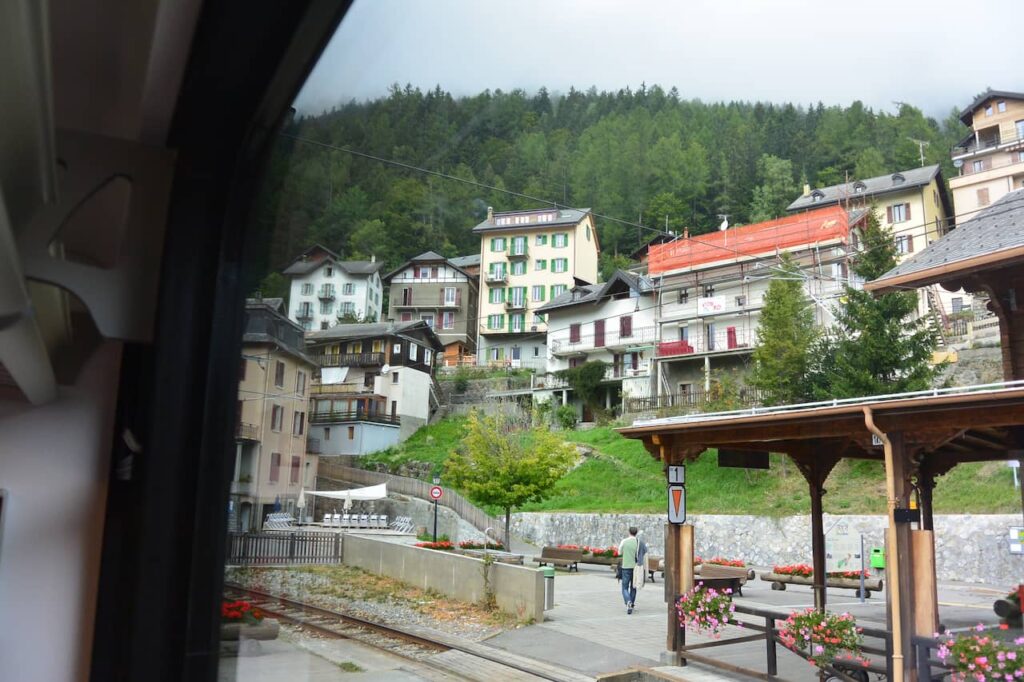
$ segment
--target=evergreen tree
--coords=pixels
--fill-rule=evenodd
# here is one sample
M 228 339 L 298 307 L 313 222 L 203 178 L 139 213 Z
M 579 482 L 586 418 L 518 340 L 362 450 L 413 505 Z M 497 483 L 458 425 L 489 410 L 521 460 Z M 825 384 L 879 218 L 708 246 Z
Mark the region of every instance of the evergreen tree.
M 791 404 L 811 399 L 806 380 L 808 372 L 809 354 L 818 333 L 815 323 L 813 305 L 804 292 L 804 275 L 788 253 L 782 255 L 782 262 L 766 293 L 758 329 L 758 342 L 753 354 L 754 365 L 751 384 L 767 393 L 765 404 L 772 405 Z
M 828 338 L 816 346 L 813 355 L 817 360 L 810 381 L 819 398 L 842 398 L 905 392 L 928 389 L 938 369 L 930 363 L 936 344 L 935 338 L 925 326 L 923 319 L 911 320 L 917 309 L 918 301 L 916 290 L 898 291 L 878 296 L 846 285 L 841 305 L 835 309 L 836 322 Z M 877 278 L 897 265 L 897 248 L 891 231 L 882 228 L 873 208 L 869 213 L 862 235 L 862 250 L 852 264 L 852 271 L 866 282 Z
M 774 219 L 784 214 L 786 207 L 800 194 L 795 184 L 792 163 L 788 160 L 765 154 L 758 163 L 758 173 L 762 184 L 754 189 L 753 200 L 751 204 L 750 221 L 755 223 Z

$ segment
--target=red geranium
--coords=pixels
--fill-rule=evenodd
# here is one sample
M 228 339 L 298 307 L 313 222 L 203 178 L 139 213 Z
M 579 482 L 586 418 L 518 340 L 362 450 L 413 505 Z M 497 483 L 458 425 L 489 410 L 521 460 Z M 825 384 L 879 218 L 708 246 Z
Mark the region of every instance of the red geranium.
M 241 622 L 253 624 L 257 624 L 263 620 L 265 615 L 260 609 L 253 607 L 250 602 L 243 600 L 233 601 L 223 600 L 221 612 L 222 620 L 230 622 Z

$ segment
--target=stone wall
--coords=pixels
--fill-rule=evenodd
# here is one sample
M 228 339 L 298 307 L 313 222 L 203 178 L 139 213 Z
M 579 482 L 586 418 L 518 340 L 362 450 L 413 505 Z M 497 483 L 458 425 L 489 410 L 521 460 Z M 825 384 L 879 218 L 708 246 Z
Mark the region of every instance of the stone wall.
M 1024 569 L 1024 556 L 1008 554 L 1008 527 L 1021 524 L 1021 515 L 936 515 L 935 519 L 936 535 L 936 569 L 939 580 L 983 583 L 1001 589 L 1017 584 Z M 719 556 L 743 559 L 752 566 L 769 568 L 774 564 L 811 563 L 811 533 L 809 516 L 778 517 L 701 515 L 689 517 L 696 528 L 696 553 L 703 557 Z M 576 544 L 603 546 L 618 544 L 632 524 L 641 529 L 652 552 L 663 555 L 665 517 L 661 515 L 615 514 L 517 513 L 512 517 L 512 532 L 537 545 Z M 824 527 L 827 531 L 840 521 L 850 523 L 852 532 L 864 534 L 866 548 L 883 546 L 886 518 L 882 516 L 841 516 L 825 515 Z

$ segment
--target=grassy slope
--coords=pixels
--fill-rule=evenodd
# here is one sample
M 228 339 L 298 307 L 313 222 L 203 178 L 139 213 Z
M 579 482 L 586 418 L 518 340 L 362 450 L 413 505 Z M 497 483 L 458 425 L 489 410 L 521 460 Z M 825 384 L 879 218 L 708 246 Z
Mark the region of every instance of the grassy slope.
M 522 511 L 559 511 L 664 513 L 666 508 L 665 481 L 661 464 L 653 459 L 638 441 L 625 439 L 608 427 L 567 433 L 568 440 L 593 446 L 597 451 L 560 481 L 549 499 L 526 507 Z M 687 467 L 687 506 L 690 513 L 723 513 L 773 515 L 805 514 L 810 510 L 806 483 L 796 468 L 781 455 L 772 455 L 771 471 L 718 468 L 716 456 L 709 452 Z M 1020 493 L 1012 485 L 1012 472 L 1001 462 L 960 465 L 936 482 L 935 513 L 1013 513 L 1021 511 Z M 824 503 L 826 513 L 879 514 L 885 513 L 885 485 L 881 463 L 843 460 L 828 478 Z M 465 420 L 454 417 L 422 429 L 400 446 L 367 458 L 392 464 L 407 460 L 428 461 L 440 465 L 460 439 Z

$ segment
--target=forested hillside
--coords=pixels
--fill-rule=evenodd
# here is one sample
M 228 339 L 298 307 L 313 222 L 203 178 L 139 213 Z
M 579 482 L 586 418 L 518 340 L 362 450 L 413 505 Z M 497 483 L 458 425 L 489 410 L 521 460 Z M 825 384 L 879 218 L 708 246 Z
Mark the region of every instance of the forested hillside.
M 490 91 L 458 99 L 439 89 L 428 92 L 395 86 L 387 97 L 364 103 L 352 103 L 319 116 L 296 119 L 285 128 L 276 143 L 258 220 L 273 240 L 269 269 L 280 267 L 311 243 L 319 242 L 352 259 L 374 255 L 392 265 L 428 249 L 450 256 L 476 252 L 480 246 L 469 231 L 492 205 L 496 211 L 538 206 L 534 200 L 393 166 L 332 148 L 337 147 L 433 170 L 491 186 L 663 229 L 703 233 L 722 221 L 717 214 L 728 214 L 731 225 L 774 217 L 798 194 L 803 183 L 819 186 L 920 166 L 918 141 L 925 141 L 925 163 L 942 162 L 949 177 L 949 148 L 967 132 L 953 113 L 940 123 L 909 104 L 899 104 L 898 114 L 872 111 L 856 101 L 850 107 L 755 103 L 703 103 L 657 87 L 607 92 L 571 90 L 565 94 Z M 597 218 L 606 269 L 616 254 L 627 254 L 654 232 Z

